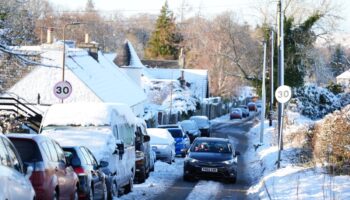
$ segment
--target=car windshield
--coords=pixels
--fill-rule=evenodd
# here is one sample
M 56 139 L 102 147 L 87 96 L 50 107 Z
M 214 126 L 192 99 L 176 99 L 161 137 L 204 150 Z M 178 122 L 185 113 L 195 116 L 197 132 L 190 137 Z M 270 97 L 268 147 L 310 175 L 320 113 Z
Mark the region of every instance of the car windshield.
M 197 117 L 199 118 L 195 118 L 191 119 L 194 120 L 197 124 L 199 127 L 204 127 L 209 125 L 209 121 L 208 120 L 204 118 L 201 118 Z
M 220 153 L 232 153 L 232 151 L 227 142 L 221 141 L 195 141 L 191 148 L 191 152 L 203 152 Z
M 183 133 L 182 130 L 177 128 L 178 129 L 169 128 L 168 130 L 171 134 L 173 138 L 182 138 L 183 137 Z
M 197 129 L 195 122 L 187 121 L 189 122 L 185 122 L 181 123 L 181 126 L 186 130 L 192 130 Z

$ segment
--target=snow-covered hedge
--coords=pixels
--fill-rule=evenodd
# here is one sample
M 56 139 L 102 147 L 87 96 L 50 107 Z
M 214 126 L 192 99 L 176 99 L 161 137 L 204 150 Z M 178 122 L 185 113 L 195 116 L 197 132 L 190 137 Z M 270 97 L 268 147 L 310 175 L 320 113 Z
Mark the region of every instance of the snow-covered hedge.
M 298 88 L 293 91 L 293 97 L 290 103 L 290 107 L 293 111 L 301 113 L 303 115 L 308 117 L 312 119 L 318 119 L 322 118 L 329 113 L 340 109 L 346 105 L 350 103 L 350 93 L 341 93 L 337 95 L 334 94 L 326 88 L 318 87 L 314 85 L 307 85 L 303 87 Z

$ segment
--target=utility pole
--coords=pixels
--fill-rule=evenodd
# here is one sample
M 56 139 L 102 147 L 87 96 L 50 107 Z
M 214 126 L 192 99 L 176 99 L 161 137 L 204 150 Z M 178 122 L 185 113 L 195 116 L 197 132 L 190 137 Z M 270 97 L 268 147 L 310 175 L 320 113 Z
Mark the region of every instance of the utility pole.
M 265 81 L 266 73 L 266 56 L 267 44 L 265 40 L 263 43 L 264 52 L 263 63 L 262 80 L 262 108 L 261 112 L 260 135 L 260 144 L 263 144 L 264 126 L 265 117 L 265 113 L 266 95 Z
M 270 104 L 269 121 L 269 125 L 271 128 L 272 124 L 273 113 L 274 95 L 274 31 L 275 30 L 271 29 L 271 60 L 270 77 Z
M 284 25 L 284 13 L 282 9 L 282 0 L 279 0 L 278 5 L 278 34 L 279 32 L 278 39 L 278 50 L 279 54 L 278 73 L 278 85 L 280 86 L 284 85 Z M 283 148 L 283 119 L 283 115 L 282 117 L 283 111 L 283 105 L 282 103 L 278 103 L 278 153 L 277 168 L 280 168 L 280 163 L 281 151 Z

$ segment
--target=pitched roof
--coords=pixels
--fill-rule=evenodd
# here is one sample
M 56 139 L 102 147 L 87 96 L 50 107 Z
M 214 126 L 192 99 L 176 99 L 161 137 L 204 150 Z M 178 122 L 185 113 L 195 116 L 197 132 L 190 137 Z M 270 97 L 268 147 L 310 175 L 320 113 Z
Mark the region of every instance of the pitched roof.
M 79 49 L 69 49 L 67 54 L 65 75 L 66 79 L 72 84 L 73 91 L 70 97 L 68 97 L 64 102 L 75 102 L 80 101 L 91 102 L 117 102 L 124 103 L 132 107 L 140 104 L 146 101 L 146 96 L 143 90 L 112 62 L 101 53 L 99 53 L 99 62 L 93 59 L 85 50 Z M 57 67 L 47 67 L 39 66 L 33 71 L 12 87 L 9 91 L 21 96 L 31 102 L 36 102 L 37 94 L 40 93 L 42 103 L 46 103 L 50 104 L 60 102 L 53 94 L 53 88 L 56 82 L 61 81 L 62 77 L 62 71 L 61 66 L 62 54 L 61 50 L 50 46 L 51 50 L 44 47 L 41 48 L 42 53 L 42 63 L 55 66 Z M 27 47 L 26 50 L 31 49 Z
M 350 70 L 348 70 L 344 72 L 336 77 L 338 79 L 350 79 Z

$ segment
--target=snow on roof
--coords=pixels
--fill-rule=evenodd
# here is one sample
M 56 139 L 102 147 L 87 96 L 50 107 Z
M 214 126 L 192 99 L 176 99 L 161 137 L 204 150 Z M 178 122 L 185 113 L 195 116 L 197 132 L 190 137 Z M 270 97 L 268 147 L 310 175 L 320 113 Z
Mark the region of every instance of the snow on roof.
M 42 122 L 42 128 L 51 125 L 58 125 L 64 126 L 68 125 L 81 126 L 101 126 L 110 125 L 112 120 L 117 120 L 113 115 L 116 110 L 118 116 L 125 119 L 131 125 L 136 123 L 136 118 L 129 107 L 124 104 L 116 104 L 94 103 L 67 103 L 63 104 L 55 104 L 50 107 L 47 112 Z
M 157 128 L 147 128 L 147 132 L 150 136 L 151 140 L 150 139 L 150 144 L 157 145 L 170 144 L 174 142 L 174 138 L 171 135 L 167 129 Z
M 171 69 L 151 68 L 146 68 L 145 70 L 149 75 L 155 79 L 177 79 L 181 77 L 181 71 L 184 71 L 184 78 L 187 82 L 191 84 L 191 85 L 190 89 L 193 91 L 194 95 L 200 98 L 205 98 L 207 93 L 208 77 L 208 70 L 190 69 Z
M 126 41 L 127 44 L 129 49 L 130 55 L 130 62 L 129 67 L 138 68 L 145 68 L 145 67 L 141 62 L 141 61 L 138 56 L 135 50 L 132 45 L 129 41 Z
M 91 102 L 118 102 L 127 104 L 132 107 L 146 101 L 146 96 L 142 89 L 120 70 L 117 66 L 101 53 L 99 53 L 99 62 L 93 59 L 85 50 L 68 48 L 66 62 L 65 79 L 71 83 L 73 89 L 71 96 L 66 99 L 65 102 L 76 102 L 80 101 Z M 50 104 L 60 102 L 53 94 L 53 88 L 56 83 L 62 80 L 62 71 L 61 67 L 62 57 L 62 52 L 59 45 L 45 45 L 41 46 L 42 56 L 42 62 L 47 65 L 55 66 L 58 68 L 52 67 L 43 67 L 39 66 L 11 88 L 9 91 L 14 93 L 26 99 L 31 102 L 36 102 L 38 93 L 40 93 L 42 103 L 46 103 Z M 21 47 L 21 50 L 31 51 L 39 49 L 36 47 Z
M 350 79 L 350 70 L 348 70 L 344 72 L 336 77 L 336 79 Z

